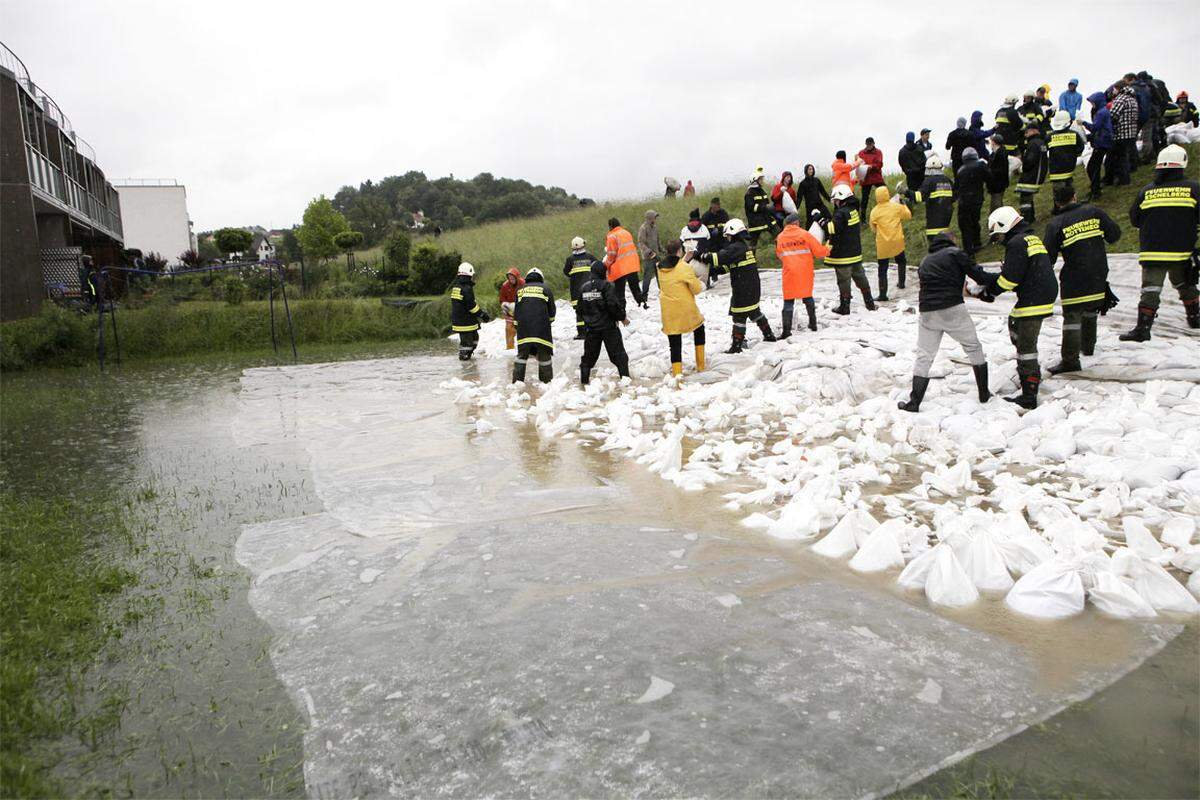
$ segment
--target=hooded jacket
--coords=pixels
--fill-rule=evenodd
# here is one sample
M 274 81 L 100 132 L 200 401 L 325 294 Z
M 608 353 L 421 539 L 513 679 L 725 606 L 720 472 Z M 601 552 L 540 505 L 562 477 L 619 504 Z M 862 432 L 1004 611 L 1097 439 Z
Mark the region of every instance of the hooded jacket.
M 929 312 L 950 308 L 964 303 L 963 294 L 965 278 L 969 276 L 983 286 L 990 286 L 994 278 L 981 268 L 945 234 L 939 234 L 930 241 L 928 254 L 922 260 L 918 268 L 919 288 L 919 312 Z
M 752 181 L 747 188 L 744 198 L 744 208 L 746 216 L 747 231 L 751 233 L 765 230 L 773 219 L 770 213 L 772 206 L 770 196 L 762 187 L 758 181 Z
M 946 146 L 950 153 L 952 167 L 956 172 L 962 161 L 962 153 L 968 147 L 974 147 L 974 136 L 967 128 L 965 119 L 960 118 L 961 126 L 955 128 L 948 136 Z
M 827 266 L 846 267 L 861 264 L 862 260 L 861 233 L 862 225 L 858 198 L 853 195 L 833 210 L 832 219 L 826 223 L 826 231 L 829 237 L 831 251 L 824 261 Z
M 1139 260 L 1142 266 L 1165 266 L 1188 261 L 1197 248 L 1197 227 L 1200 222 L 1200 183 L 1186 178 L 1182 168 L 1156 170 L 1153 182 L 1140 191 L 1129 210 L 1130 223 L 1139 230 Z
M 805 166 L 805 176 L 797 186 L 798 195 L 803 198 L 809 211 L 826 205 L 830 198 L 827 190 L 824 184 L 816 174 L 808 175 L 808 167 L 814 166 L 810 164 Z
M 875 189 L 876 206 L 870 211 L 869 225 L 876 238 L 876 254 L 878 258 L 892 258 L 905 250 L 906 243 L 902 222 L 913 219 L 911 211 L 905 204 L 890 202 L 890 192 L 886 186 L 881 186 Z
M 680 231 L 679 239 L 684 244 L 685 253 L 689 250 L 701 252 L 707 249 L 710 243 L 710 232 L 700 219 L 691 219 Z
M 919 189 L 912 193 L 912 201 L 926 204 L 926 235 L 931 237 L 946 231 L 950 225 L 954 208 L 955 194 L 952 182 L 940 169 L 927 174 Z
M 517 331 L 516 345 L 531 344 L 538 344 L 553 348 L 552 323 L 555 317 L 555 300 L 552 292 L 544 283 L 539 275 L 532 274 L 527 277 L 525 286 L 518 290 L 514 315 Z
M 637 273 L 640 269 L 640 261 L 637 248 L 632 236 L 624 227 L 618 226 L 610 230 L 606 238 L 606 255 L 604 259 L 609 280 L 614 282 L 627 274 Z
M 1002 194 L 1010 184 L 1009 173 L 1009 154 L 1006 147 L 1001 146 L 989 157 L 989 176 L 987 184 L 988 192 L 992 194 Z
M 1068 111 L 1072 120 L 1074 121 L 1083 104 L 1083 97 L 1081 93 L 1077 91 L 1068 89 L 1060 94 L 1058 101 L 1058 105 L 1059 109 Z
M 979 158 L 976 154 L 970 153 L 965 157 L 964 162 L 956 174 L 956 186 L 959 202 L 971 204 L 981 204 L 988 187 L 990 172 L 988 164 Z
M 586 251 L 581 251 L 577 253 L 573 253 L 566 258 L 563 269 L 563 274 L 568 278 L 571 305 L 575 306 L 579 299 L 582 286 L 588 279 L 591 270 L 594 264 L 599 262 L 593 255 Z
M 1025 126 L 1019 114 L 1012 105 L 1003 105 L 996 113 L 994 120 L 995 127 L 994 131 L 1001 134 L 1004 139 L 1004 148 L 1010 154 L 1015 154 L 1020 148 L 1021 133 Z
M 884 157 L 882 152 L 877 146 L 870 149 L 864 148 L 858 152 L 857 159 L 869 167 L 862 181 L 863 186 L 878 186 L 884 184 L 883 170 Z
M 1047 225 L 1044 240 L 1048 258 L 1053 266 L 1060 252 L 1064 262 L 1060 272 L 1061 302 L 1063 306 L 1099 301 L 1105 299 L 1108 268 L 1105 242 L 1114 243 L 1120 239 L 1122 229 L 1102 210 L 1089 204 L 1072 203 L 1060 209 Z
M 483 313 L 476 300 L 473 287 L 473 277 L 465 275 L 457 275 L 450 288 L 451 310 L 451 328 L 453 332 L 467 332 L 479 330 L 480 325 L 480 319 Z
M 782 266 L 782 279 L 783 299 L 788 300 L 811 298 L 813 289 L 814 259 L 827 257 L 831 250 L 825 245 L 821 243 L 798 223 L 787 224 L 776 240 L 776 254 Z M 882 187 L 876 192 L 887 190 Z
M 781 213 L 785 212 L 783 201 L 783 194 L 786 192 L 791 198 L 793 207 L 795 206 L 796 192 L 793 184 L 788 184 L 787 179 L 794 177 L 790 171 L 784 171 L 781 176 L 780 182 L 775 185 L 771 193 L 771 198 L 774 210 Z
M 1084 137 L 1071 127 L 1064 130 L 1051 132 L 1047 146 L 1048 154 L 1048 179 L 1052 181 L 1063 181 L 1071 178 L 1075 170 L 1078 159 L 1082 154 L 1086 145 Z
M 853 190 L 857 183 L 854 173 L 858 165 L 858 161 L 852 162 L 848 162 L 841 159 L 835 159 L 831 165 L 832 174 L 831 185 L 835 186 L 841 183 L 847 183 Z
M 660 295 L 660 307 L 663 333 L 670 335 L 689 333 L 703 324 L 704 320 L 696 304 L 695 297 L 703 290 L 703 286 L 689 263 L 672 255 L 659 267 Z
M 524 281 L 518 270 L 514 268 L 510 268 L 506 274 L 514 276 L 517 278 L 515 284 L 505 280 L 501 285 L 498 291 L 498 299 L 501 304 L 515 304 L 518 290 L 524 285 Z M 506 318 L 512 319 L 507 313 Z
M 923 173 L 925 160 L 924 150 L 916 142 L 915 137 L 910 131 L 906 136 L 906 143 L 900 150 L 898 154 L 898 162 L 902 172 L 908 175 Z
M 731 286 L 730 314 L 747 314 L 758 309 L 760 297 L 760 282 L 755 251 L 749 247 L 748 232 L 742 232 L 728 240 L 720 250 L 707 252 L 701 256 L 702 260 L 710 264 L 715 271 L 729 273 Z
M 987 160 L 990 154 L 990 150 L 988 145 L 989 139 L 994 134 L 994 129 L 983 129 L 982 112 L 977 110 L 972 113 L 968 128 L 972 138 L 972 144 L 980 158 Z
M 1022 158 L 1022 170 L 1016 188 L 1017 193 L 1035 193 L 1045 181 L 1047 175 L 1048 163 L 1045 144 L 1040 134 L 1027 138 Z
M 639 228 L 637 240 L 638 253 L 643 263 L 652 262 L 660 257 L 662 253 L 662 248 L 657 221 L 658 213 L 648 210 L 645 214 L 645 220 Z
M 577 311 L 589 332 L 602 332 L 615 327 L 617 323 L 625 319 L 626 315 L 623 299 L 624 293 L 618 293 L 616 286 L 607 281 L 605 266 L 600 262 L 595 262 L 590 267 L 581 288 Z
M 1088 100 L 1092 105 L 1092 121 L 1083 123 L 1090 133 L 1092 146 L 1097 149 L 1111 149 L 1114 144 L 1114 138 L 1113 119 L 1103 92 L 1096 92 L 1089 96 Z
M 1022 220 L 1004 236 L 1005 252 L 1001 272 L 997 275 L 989 275 L 989 291 L 994 295 L 1009 290 L 1016 291 L 1017 301 L 1009 316 L 1013 318 L 1044 316 L 1052 314 L 1058 289 L 1046 248 L 1040 238 L 1034 234 L 1030 225 Z

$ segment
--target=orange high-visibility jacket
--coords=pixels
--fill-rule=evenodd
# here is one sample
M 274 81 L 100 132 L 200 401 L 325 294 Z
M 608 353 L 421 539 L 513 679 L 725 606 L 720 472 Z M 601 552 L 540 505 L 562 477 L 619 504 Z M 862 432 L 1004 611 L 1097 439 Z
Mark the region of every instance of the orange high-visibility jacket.
M 798 224 L 793 223 L 786 226 L 776 239 L 776 253 L 782 266 L 783 296 L 785 300 L 812 297 L 814 273 L 814 258 L 823 258 L 831 252 L 831 248 L 818 242 L 816 238 Z
M 606 254 L 603 262 L 607 268 L 607 277 L 609 282 L 613 282 L 627 274 L 636 273 L 640 270 L 640 259 L 633 236 L 624 227 L 617 227 L 609 231 L 606 240 Z
M 831 163 L 832 177 L 831 186 L 835 186 L 840 183 L 848 183 L 853 190 L 857 182 L 855 175 L 855 171 L 861 163 L 857 158 L 853 163 L 838 159 Z

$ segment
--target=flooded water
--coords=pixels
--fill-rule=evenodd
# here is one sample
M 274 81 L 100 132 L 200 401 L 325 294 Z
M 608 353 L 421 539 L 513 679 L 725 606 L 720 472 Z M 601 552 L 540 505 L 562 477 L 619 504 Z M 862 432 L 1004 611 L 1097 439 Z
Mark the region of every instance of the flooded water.
M 82 372 L 49 372 L 5 378 L 5 401 L 46 406 L 69 394 L 88 411 L 82 418 L 5 414 L 5 479 L 28 490 L 83 482 L 157 497 L 136 512 L 151 535 L 137 566 L 162 606 L 88 675 L 95 692 L 120 683 L 132 688 L 118 736 L 97 749 L 61 742 L 62 775 L 74 784 L 138 796 L 580 796 L 866 796 L 883 794 L 1035 725 L 993 752 L 1023 762 L 1046 751 L 1044 720 L 1117 680 L 1180 634 L 1181 624 L 1115 622 L 1091 611 L 1057 624 L 1017 619 L 995 598 L 962 612 L 936 613 L 883 578 L 867 576 L 742 527 L 718 490 L 687 494 L 584 435 L 546 441 L 532 425 L 477 426 L 476 413 L 436 386 L 451 376 L 494 378 L 501 364 L 463 366 L 445 355 L 245 370 L 236 365 L 142 368 L 103 378 Z M 1090 702 L 1052 720 L 1069 728 L 1048 742 L 1096 736 L 1096 753 L 1139 738 L 1144 752 L 1196 753 L 1195 697 L 1173 695 L 1154 679 L 1194 671 L 1198 646 L 1191 630 L 1157 658 Z M 1196 785 L 1192 758 L 1121 759 L 1125 794 Z M 1059 760 L 1064 769 L 1092 770 L 1092 758 L 1079 753 Z M 1160 724 L 1172 712 L 1182 724 Z

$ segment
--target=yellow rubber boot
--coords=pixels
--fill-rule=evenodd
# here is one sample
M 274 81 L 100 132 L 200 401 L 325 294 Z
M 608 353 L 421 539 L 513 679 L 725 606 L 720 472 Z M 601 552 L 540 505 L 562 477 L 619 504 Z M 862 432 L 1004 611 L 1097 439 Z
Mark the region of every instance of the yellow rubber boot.
M 697 345 L 695 348 L 695 356 L 697 373 L 705 370 L 706 367 L 705 362 L 705 345 Z
M 671 371 L 673 376 L 677 377 L 681 376 L 682 372 L 682 362 L 672 362 L 671 367 Z

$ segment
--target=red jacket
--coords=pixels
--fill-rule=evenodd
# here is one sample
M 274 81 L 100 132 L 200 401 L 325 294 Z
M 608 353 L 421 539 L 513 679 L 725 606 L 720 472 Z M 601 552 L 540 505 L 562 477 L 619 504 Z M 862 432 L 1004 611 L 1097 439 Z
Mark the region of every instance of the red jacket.
M 882 172 L 884 160 L 882 152 L 878 147 L 869 150 L 865 149 L 858 151 L 857 158 L 867 165 L 868 169 L 862 181 L 864 186 L 875 186 L 884 185 L 885 181 Z
M 794 183 L 791 183 L 785 186 L 785 182 L 793 176 L 789 170 L 782 173 L 780 182 L 776 184 L 772 191 L 771 196 L 775 210 L 781 213 L 785 211 L 782 200 L 783 193 L 786 192 L 791 198 L 793 202 L 793 207 L 795 206 L 796 194 Z

